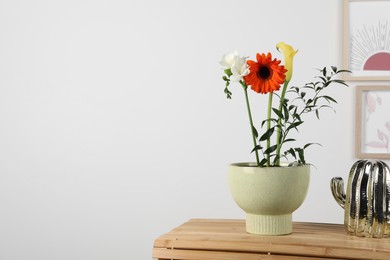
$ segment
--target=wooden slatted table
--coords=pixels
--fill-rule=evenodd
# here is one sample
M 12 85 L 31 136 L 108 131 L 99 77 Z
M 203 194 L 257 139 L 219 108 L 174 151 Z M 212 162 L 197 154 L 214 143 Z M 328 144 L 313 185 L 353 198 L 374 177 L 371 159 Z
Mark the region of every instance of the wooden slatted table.
M 346 234 L 343 224 L 332 224 L 297 222 L 293 222 L 293 233 L 285 236 L 267 236 L 253 235 L 245 232 L 245 220 L 203 219 L 192 219 L 187 222 L 175 228 L 170 232 L 159 237 L 154 242 L 153 259 L 163 260 L 167 259 L 194 260 L 247 260 L 270 259 L 274 260 L 319 259 L 377 259 L 390 260 L 390 238 L 370 238 L 358 237 Z

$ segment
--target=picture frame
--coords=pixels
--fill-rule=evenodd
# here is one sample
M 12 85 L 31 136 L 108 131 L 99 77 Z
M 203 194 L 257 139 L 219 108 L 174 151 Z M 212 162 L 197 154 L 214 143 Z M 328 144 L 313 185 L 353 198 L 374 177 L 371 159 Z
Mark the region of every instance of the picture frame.
M 356 86 L 356 122 L 355 131 L 356 157 L 360 158 L 377 159 L 390 159 L 390 86 L 370 86 Z
M 343 5 L 343 68 L 352 72 L 344 74 L 344 80 L 354 80 L 358 81 L 365 80 L 390 80 L 390 17 L 389 13 L 390 7 L 390 0 L 344 0 Z

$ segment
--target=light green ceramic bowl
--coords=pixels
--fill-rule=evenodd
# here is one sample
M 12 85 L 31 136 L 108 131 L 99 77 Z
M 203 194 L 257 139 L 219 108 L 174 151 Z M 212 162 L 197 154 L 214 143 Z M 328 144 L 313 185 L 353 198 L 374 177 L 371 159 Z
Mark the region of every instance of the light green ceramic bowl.
M 296 166 L 289 167 L 285 166 L 279 167 L 255 167 L 250 163 L 229 164 L 228 171 L 229 186 L 233 198 L 237 204 L 246 214 L 246 224 L 247 232 L 256 234 L 277 235 L 288 234 L 292 232 L 292 214 L 303 202 L 306 196 L 308 189 L 310 177 L 310 165 Z

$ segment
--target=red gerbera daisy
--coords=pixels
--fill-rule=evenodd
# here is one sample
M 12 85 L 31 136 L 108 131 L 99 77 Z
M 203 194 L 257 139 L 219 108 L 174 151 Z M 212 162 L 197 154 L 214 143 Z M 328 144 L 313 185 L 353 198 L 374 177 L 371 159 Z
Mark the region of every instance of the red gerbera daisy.
M 264 94 L 275 91 L 280 89 L 280 84 L 284 83 L 286 75 L 285 74 L 287 71 L 283 65 L 278 65 L 282 62 L 276 59 L 272 60 L 272 56 L 270 52 L 266 55 L 257 53 L 256 58 L 257 62 L 250 60 L 247 61 L 249 68 L 250 73 L 244 77 L 246 84 L 251 86 L 252 90 Z

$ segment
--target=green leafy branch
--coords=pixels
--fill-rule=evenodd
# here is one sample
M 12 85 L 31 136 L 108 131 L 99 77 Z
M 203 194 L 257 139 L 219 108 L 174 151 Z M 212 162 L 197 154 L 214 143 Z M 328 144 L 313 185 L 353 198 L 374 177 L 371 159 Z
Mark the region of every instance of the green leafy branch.
M 299 164 L 306 164 L 305 155 L 305 149 L 315 144 L 321 145 L 317 143 L 310 143 L 306 144 L 302 147 L 290 147 L 281 154 L 282 146 L 288 143 L 296 141 L 294 138 L 288 138 L 292 130 L 298 132 L 298 129 L 304 122 L 301 117 L 305 114 L 314 113 L 319 120 L 321 109 L 333 109 L 332 105 L 338 103 L 335 99 L 323 93 L 330 85 L 339 84 L 348 86 L 343 80 L 335 78 L 337 74 L 348 72 L 347 70 L 339 70 L 333 65 L 329 71 L 326 67 L 320 70 L 320 75 L 316 77 L 319 81 L 307 83 L 302 87 L 292 87 L 286 92 L 296 96 L 291 102 L 286 98 L 282 100 L 280 96 L 275 94 L 281 100 L 281 104 L 280 108 L 272 108 L 274 117 L 262 121 L 261 128 L 265 123 L 274 125 L 272 127 L 268 127 L 264 134 L 258 138 L 258 143 L 251 152 L 260 150 L 265 158 L 260 161 L 260 166 L 279 166 L 281 157 L 287 160 L 290 155 Z M 261 143 L 271 138 L 275 132 L 279 132 L 277 143 L 281 145 L 273 145 L 264 150 Z

